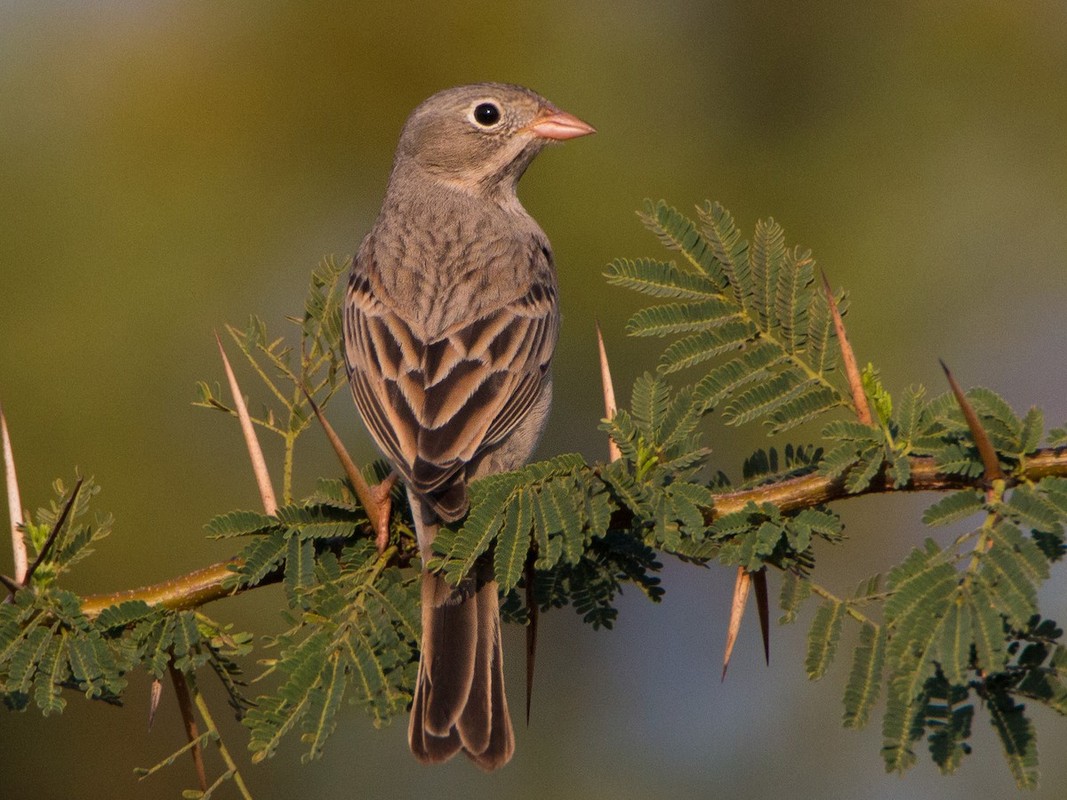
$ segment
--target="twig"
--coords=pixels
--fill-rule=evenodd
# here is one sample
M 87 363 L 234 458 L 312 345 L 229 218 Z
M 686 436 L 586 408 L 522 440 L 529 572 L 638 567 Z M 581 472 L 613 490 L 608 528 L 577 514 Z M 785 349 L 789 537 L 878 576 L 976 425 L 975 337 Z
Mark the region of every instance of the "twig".
M 187 682 L 183 673 L 175 667 L 172 656 L 168 666 L 185 729 L 188 741 L 191 745 L 191 753 L 197 775 L 200 790 L 205 793 L 208 788 L 206 772 L 200 740 L 200 735 Z
M 749 503 L 774 503 L 785 513 L 842 499 L 882 493 L 945 491 L 973 487 L 976 481 L 962 475 L 940 473 L 933 458 L 913 457 L 909 459 L 911 478 L 905 486 L 899 487 L 886 478 L 884 470 L 873 478 L 867 489 L 859 493 L 848 492 L 843 479 L 811 474 L 753 488 L 716 494 L 714 508 L 705 511 L 705 521 L 710 525 L 719 517 L 742 510 Z M 137 600 L 170 609 L 189 609 L 249 589 L 232 584 L 233 570 L 241 562 L 232 559 L 160 583 L 136 589 L 88 596 L 83 600 L 82 611 L 89 616 L 96 616 L 105 608 L 127 600 Z M 1028 457 L 1020 475 L 1021 480 L 1036 481 L 1049 476 L 1067 477 L 1067 449 L 1045 448 Z M 280 572 L 276 577 L 262 583 L 278 582 L 281 578 Z M 626 527 L 626 520 L 618 518 L 619 527 Z
M 244 800 L 253 800 L 249 791 L 238 768 L 221 737 L 206 702 L 200 692 L 195 693 L 195 704 L 202 718 L 209 729 L 215 732 L 215 742 L 220 755 L 227 767 Z
M 529 618 L 526 628 L 526 724 L 529 725 L 531 709 L 533 684 L 534 680 L 539 616 L 539 611 L 536 601 L 534 587 L 535 576 L 534 559 L 534 554 L 530 552 L 525 565 L 525 597 Z

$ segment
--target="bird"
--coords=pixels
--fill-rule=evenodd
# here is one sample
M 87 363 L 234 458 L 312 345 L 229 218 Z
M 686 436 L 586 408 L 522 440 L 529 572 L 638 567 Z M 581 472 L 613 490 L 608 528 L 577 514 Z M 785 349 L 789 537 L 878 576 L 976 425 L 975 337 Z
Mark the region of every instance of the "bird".
M 560 324 L 556 271 L 549 239 L 517 199 L 517 183 L 544 145 L 595 133 L 595 128 L 525 87 L 500 83 L 481 83 L 441 90 L 416 107 L 403 126 L 380 213 L 354 256 L 343 305 L 343 352 L 352 395 L 367 430 L 407 489 L 422 566 L 420 656 L 409 721 L 409 747 L 421 763 L 441 763 L 462 752 L 486 772 L 504 766 L 514 753 L 514 736 L 504 685 L 498 590 L 490 564 L 480 563 L 456 587 L 426 568 L 440 524 L 460 521 L 469 509 L 468 484 L 476 478 L 521 467 L 530 457 L 546 425 L 552 394 L 551 363 Z

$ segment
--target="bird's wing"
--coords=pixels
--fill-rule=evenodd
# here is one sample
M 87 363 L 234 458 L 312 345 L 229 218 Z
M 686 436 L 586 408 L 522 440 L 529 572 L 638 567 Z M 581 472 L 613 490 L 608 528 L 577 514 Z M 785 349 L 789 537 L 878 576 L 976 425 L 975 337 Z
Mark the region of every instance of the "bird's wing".
M 424 341 L 407 321 L 373 294 L 368 279 L 354 272 L 345 305 L 345 356 L 356 405 L 375 440 L 414 492 L 434 500 L 458 489 L 459 495 L 443 509 L 445 518 L 461 514 L 465 508 L 464 466 L 482 452 L 504 441 L 537 402 L 542 390 L 557 337 L 559 319 L 554 288 L 548 281 L 534 283 L 524 295 L 468 322 L 461 323 L 430 341 Z

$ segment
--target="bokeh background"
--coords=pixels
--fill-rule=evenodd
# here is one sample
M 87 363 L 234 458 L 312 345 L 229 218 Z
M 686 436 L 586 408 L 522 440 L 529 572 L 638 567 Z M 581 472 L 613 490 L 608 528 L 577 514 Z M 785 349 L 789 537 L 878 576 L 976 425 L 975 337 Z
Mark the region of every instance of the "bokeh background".
M 1063 2 L 852 3 L 566 1 L 437 3 L 77 2 L 0 0 L 0 397 L 10 422 L 26 507 L 46 502 L 52 479 L 81 469 L 104 485 L 98 506 L 115 511 L 117 530 L 76 576 L 76 589 L 95 592 L 158 580 L 229 555 L 227 545 L 204 540 L 203 523 L 216 513 L 258 502 L 235 423 L 190 405 L 196 379 L 221 379 L 211 331 L 256 311 L 280 329 L 286 314 L 298 313 L 308 273 L 323 254 L 350 254 L 376 214 L 400 126 L 411 107 L 441 87 L 487 79 L 526 83 L 598 127 L 599 134 L 546 152 L 523 181 L 521 197 L 552 239 L 560 267 L 565 324 L 557 360 L 557 406 L 541 451 L 603 455 L 592 318 L 604 324 L 620 393 L 647 367 L 655 346 L 625 341 L 621 326 L 640 299 L 604 285 L 601 270 L 612 257 L 661 254 L 633 214 L 647 195 L 687 208 L 707 198 L 722 201 L 746 228 L 772 214 L 852 296 L 850 331 L 860 358 L 877 362 L 891 391 L 919 381 L 941 392 L 940 356 L 965 383 L 992 386 L 1020 409 L 1040 404 L 1052 425 L 1067 421 L 1064 314 L 1067 297 L 1067 14 Z M 666 602 L 655 607 L 629 592 L 615 631 L 592 633 L 568 610 L 544 618 L 533 718 L 508 769 L 486 777 L 460 760 L 439 769 L 421 768 L 407 756 L 403 720 L 380 732 L 349 708 L 321 761 L 302 767 L 295 738 L 267 765 L 249 766 L 239 726 L 224 728 L 257 798 L 556 797 L 913 798 L 1013 797 L 1017 792 L 984 721 L 977 724 L 975 755 L 954 778 L 942 778 L 924 756 L 904 778 L 883 773 L 878 720 L 860 734 L 839 728 L 845 660 L 822 683 L 808 684 L 802 670 L 805 625 L 774 629 L 771 667 L 762 664 L 754 618 L 745 630 L 726 683 L 718 677 L 732 573 L 666 565 Z M 62 717 L 0 713 L 0 796 L 45 798 L 168 798 L 195 782 L 187 762 L 138 784 L 131 767 L 152 765 L 184 741 L 169 692 L 151 734 L 146 731 L 147 681 L 135 676 L 125 709 L 88 705 L 72 695 Z M 823 557 L 831 584 L 844 588 L 898 560 L 925 535 L 918 520 L 927 497 L 851 501 L 844 510 L 852 542 Z M 1039 798 L 1061 798 L 1067 790 L 1067 722 L 1035 708 L 1043 761 Z M 281 593 L 269 588 L 210 608 L 213 615 L 259 631 L 277 630 Z M 758 431 L 728 431 L 710 429 L 716 466 L 736 475 L 742 457 L 765 442 Z M 299 451 L 298 491 L 336 469 L 324 441 L 310 434 Z M 352 408 L 342 399 L 331 412 L 359 458 L 373 455 Z M 1067 618 L 1067 575 L 1061 565 L 1041 596 L 1048 615 Z M 512 704 L 521 708 L 521 630 L 506 631 Z

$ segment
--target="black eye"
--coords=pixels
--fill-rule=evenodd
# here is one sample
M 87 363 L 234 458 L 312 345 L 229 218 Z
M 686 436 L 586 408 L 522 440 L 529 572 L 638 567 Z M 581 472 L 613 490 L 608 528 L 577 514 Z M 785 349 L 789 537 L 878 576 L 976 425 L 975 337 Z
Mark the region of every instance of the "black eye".
M 493 103 L 486 102 L 478 105 L 474 110 L 473 115 L 477 123 L 483 126 L 488 127 L 495 125 L 500 119 L 501 114 L 499 108 Z

